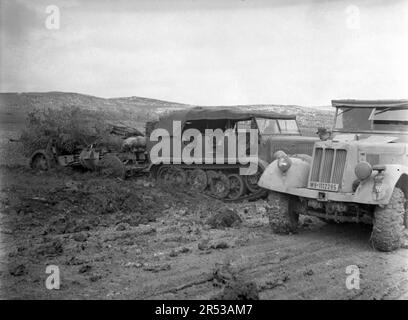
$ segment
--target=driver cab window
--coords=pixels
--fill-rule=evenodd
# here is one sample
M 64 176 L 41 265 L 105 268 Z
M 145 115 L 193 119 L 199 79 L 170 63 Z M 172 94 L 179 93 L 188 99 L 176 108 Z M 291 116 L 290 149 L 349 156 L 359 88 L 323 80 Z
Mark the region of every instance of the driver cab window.
M 295 120 L 278 120 L 279 126 L 281 130 L 282 133 L 291 134 L 299 134 L 299 129 Z
M 261 134 L 279 134 L 280 132 L 279 127 L 276 120 L 272 119 L 257 119 L 257 123 Z

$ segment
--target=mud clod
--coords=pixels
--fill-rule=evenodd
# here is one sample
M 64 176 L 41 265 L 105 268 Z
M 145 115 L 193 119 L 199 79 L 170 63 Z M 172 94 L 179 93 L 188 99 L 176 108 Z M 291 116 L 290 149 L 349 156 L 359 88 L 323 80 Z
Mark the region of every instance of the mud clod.
M 61 241 L 60 240 L 56 240 L 50 243 L 47 243 L 39 247 L 37 253 L 40 255 L 48 256 L 49 257 L 53 257 L 61 255 L 63 252 L 63 245 Z
M 85 273 L 89 272 L 92 268 L 92 266 L 90 265 L 85 265 L 81 267 L 80 267 L 78 271 L 78 273 L 82 274 Z
M 238 281 L 228 282 L 223 290 L 220 294 L 214 296 L 211 300 L 259 300 L 259 295 L 257 285 L 253 282 L 247 282 L 240 280 L 242 281 Z
M 13 267 L 12 267 L 10 271 L 9 270 L 10 275 L 15 276 L 15 277 L 22 276 L 28 273 L 26 268 L 25 265 L 21 264 Z
M 239 216 L 235 211 L 230 209 L 225 210 L 217 213 L 211 217 L 207 220 L 207 224 L 211 226 L 212 228 L 217 229 L 221 229 L 239 226 L 242 222 L 242 220 Z

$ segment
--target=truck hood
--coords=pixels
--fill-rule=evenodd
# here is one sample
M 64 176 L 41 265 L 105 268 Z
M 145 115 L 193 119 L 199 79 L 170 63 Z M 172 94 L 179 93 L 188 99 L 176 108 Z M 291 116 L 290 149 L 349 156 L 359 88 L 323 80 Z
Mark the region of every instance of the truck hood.
M 393 142 L 397 141 L 400 137 L 385 135 L 372 135 L 366 136 L 357 140 L 358 137 L 357 134 L 338 134 L 333 138 L 333 142 L 345 142 L 358 141 L 359 143 L 380 144 Z
M 319 138 L 315 137 L 311 137 L 295 135 L 263 135 L 262 138 L 265 139 L 272 140 L 287 141 L 306 142 L 304 143 L 311 142 L 315 142 L 320 140 Z

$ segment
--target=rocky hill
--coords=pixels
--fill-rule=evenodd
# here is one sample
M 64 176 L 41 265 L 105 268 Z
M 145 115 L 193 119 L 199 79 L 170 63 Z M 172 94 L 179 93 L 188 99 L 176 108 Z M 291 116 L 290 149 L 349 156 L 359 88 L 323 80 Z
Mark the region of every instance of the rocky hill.
M 26 162 L 20 141 L 21 132 L 27 125 L 27 116 L 31 112 L 38 110 L 68 110 L 73 107 L 81 110 L 81 120 L 85 120 L 84 124 L 102 120 L 111 123 L 128 125 L 143 131 L 146 121 L 157 119 L 161 114 L 177 110 L 194 107 L 193 105 L 184 104 L 139 97 L 111 98 L 107 99 L 84 94 L 60 92 L 48 92 L 44 93 L 0 93 L 0 165 L 20 165 Z M 240 105 L 235 107 L 243 109 L 268 110 L 288 114 L 296 114 L 303 135 L 315 136 L 316 128 L 320 126 L 330 127 L 333 117 L 333 111 L 326 107 L 313 108 L 290 105 Z
M 161 114 L 169 111 L 193 107 L 193 105 L 171 102 L 148 98 L 138 97 L 109 98 L 107 99 L 84 94 L 60 92 L 47 92 L 45 93 L 0 93 L 0 128 L 4 131 L 14 131 L 18 130 L 24 126 L 26 115 L 30 112 L 37 109 L 62 109 L 65 107 L 79 107 L 88 113 L 96 112 L 102 115 L 107 121 L 120 122 L 142 128 L 145 122 L 156 118 Z M 241 108 L 259 110 L 269 110 L 284 113 L 296 114 L 302 128 L 313 128 L 313 130 L 318 126 L 327 126 L 331 124 L 333 112 L 325 107 L 314 108 L 291 105 L 240 105 L 235 107 Z

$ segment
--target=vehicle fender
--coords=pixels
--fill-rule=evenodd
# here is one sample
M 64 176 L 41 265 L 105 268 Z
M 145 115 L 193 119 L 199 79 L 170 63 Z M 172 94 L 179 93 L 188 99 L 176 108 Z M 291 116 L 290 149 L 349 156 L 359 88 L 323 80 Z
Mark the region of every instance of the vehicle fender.
M 402 189 L 406 197 L 408 196 L 408 167 L 406 166 L 394 164 L 396 165 L 385 165 L 386 168 L 381 179 L 376 179 L 377 173 L 375 170 L 370 178 L 360 182 L 360 183 L 356 190 L 354 197 L 354 202 L 360 203 L 386 205 L 390 200 L 393 191 L 396 186 Z
M 290 157 L 292 164 L 290 168 L 286 172 L 282 172 L 277 166 L 278 160 L 276 160 L 269 164 L 263 173 L 258 183 L 260 187 L 274 191 L 281 192 L 286 192 L 288 188 L 299 188 L 306 187 L 310 168 L 310 163 L 300 158 Z

